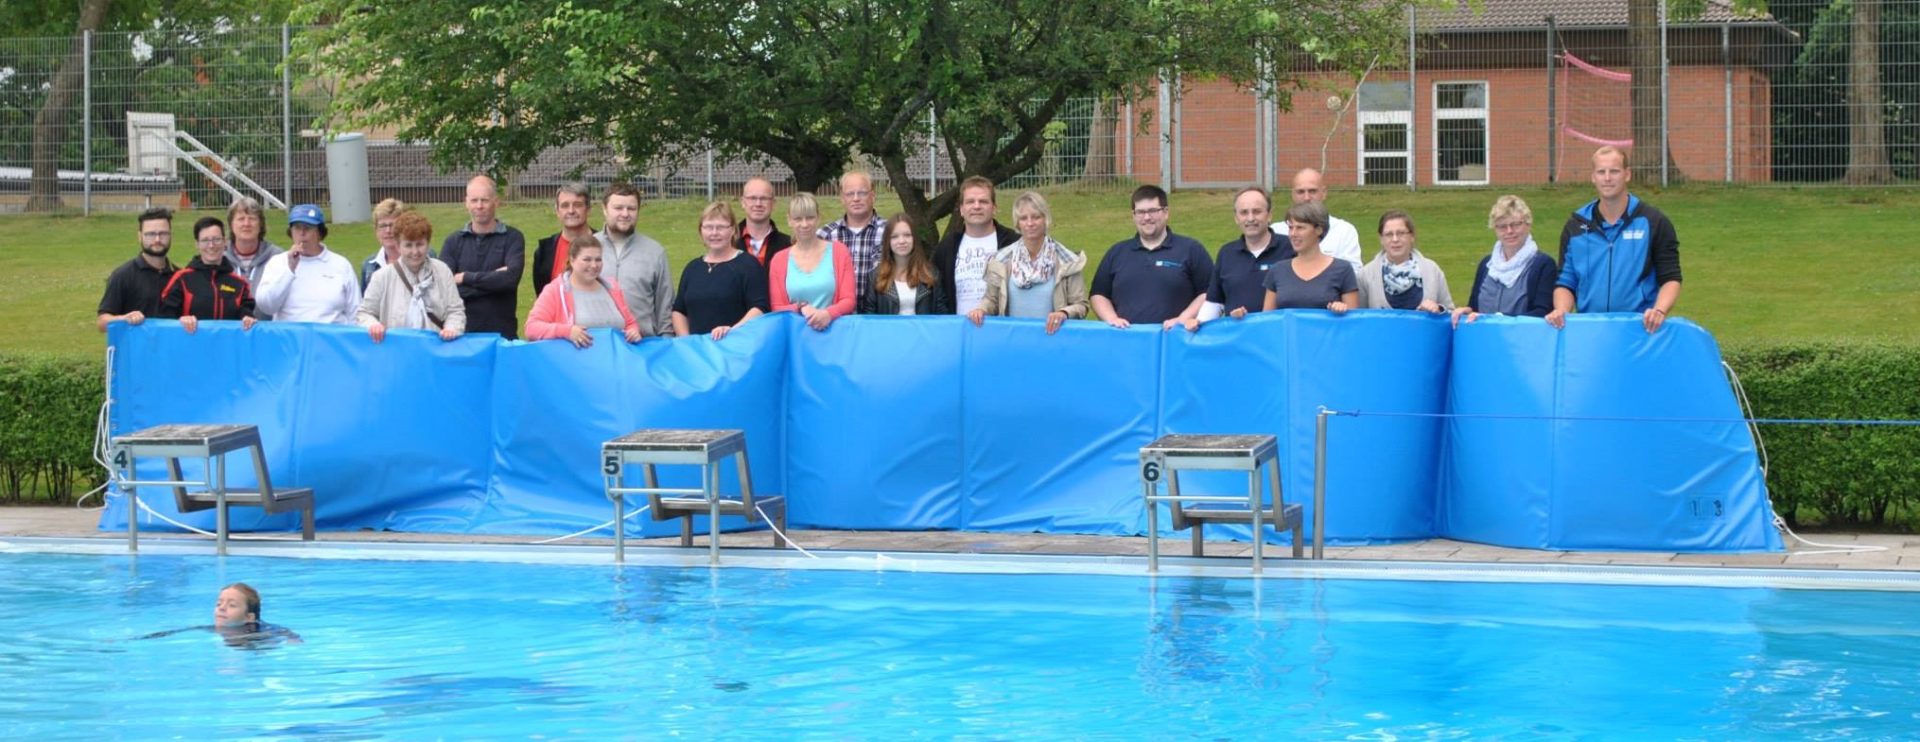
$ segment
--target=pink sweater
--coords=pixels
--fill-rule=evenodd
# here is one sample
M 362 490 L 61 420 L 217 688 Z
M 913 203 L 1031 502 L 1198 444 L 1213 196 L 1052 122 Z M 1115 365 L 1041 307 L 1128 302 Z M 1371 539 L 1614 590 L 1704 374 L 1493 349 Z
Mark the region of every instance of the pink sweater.
M 568 337 L 575 324 L 575 303 L 573 299 L 570 277 L 564 276 L 550 282 L 544 287 L 528 315 L 523 335 L 526 340 L 538 340 Z M 623 330 L 636 327 L 637 323 L 627 306 L 622 292 L 610 286 L 602 279 L 602 290 L 609 292 L 624 322 Z
M 856 305 L 856 288 L 850 251 L 844 243 L 833 241 L 829 246 L 834 272 L 834 293 L 833 302 L 824 308 L 832 317 L 837 318 L 853 313 Z M 796 309 L 796 302 L 789 297 L 786 288 L 789 251 L 783 251 L 770 262 L 769 288 L 772 311 L 789 311 Z

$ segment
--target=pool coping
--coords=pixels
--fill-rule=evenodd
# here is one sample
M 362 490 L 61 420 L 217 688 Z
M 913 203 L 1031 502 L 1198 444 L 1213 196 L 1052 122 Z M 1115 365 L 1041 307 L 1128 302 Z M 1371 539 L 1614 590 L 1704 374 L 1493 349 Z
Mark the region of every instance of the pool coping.
M 1920 592 L 1920 572 L 1821 568 L 1576 564 L 1354 559 L 1303 561 L 1275 556 L 1265 559 L 1262 580 L 1318 580 L 1337 579 L 1545 583 L 1652 586 Z M 625 565 L 616 564 L 611 549 L 603 545 L 307 541 L 303 540 L 233 540 L 228 556 L 330 560 L 453 561 L 549 564 L 571 566 L 709 568 L 706 547 L 629 545 Z M 765 548 L 722 547 L 719 568 L 1002 574 L 1065 574 L 1151 578 L 1144 555 L 964 553 L 870 550 L 818 550 L 803 552 Z M 141 539 L 139 551 L 130 553 L 124 540 L 30 536 L 0 536 L 0 552 L 109 556 L 186 556 L 218 558 L 206 539 L 154 537 Z M 1254 579 L 1249 558 L 1161 556 L 1158 577 Z

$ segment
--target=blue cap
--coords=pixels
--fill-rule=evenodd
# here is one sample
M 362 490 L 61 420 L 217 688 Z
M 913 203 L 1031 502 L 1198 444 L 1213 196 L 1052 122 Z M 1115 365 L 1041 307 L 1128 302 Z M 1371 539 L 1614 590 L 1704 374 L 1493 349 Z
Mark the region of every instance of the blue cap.
M 313 204 L 300 204 L 292 208 L 289 213 L 288 224 L 306 224 L 318 227 L 325 227 L 325 221 L 324 214 L 318 206 Z

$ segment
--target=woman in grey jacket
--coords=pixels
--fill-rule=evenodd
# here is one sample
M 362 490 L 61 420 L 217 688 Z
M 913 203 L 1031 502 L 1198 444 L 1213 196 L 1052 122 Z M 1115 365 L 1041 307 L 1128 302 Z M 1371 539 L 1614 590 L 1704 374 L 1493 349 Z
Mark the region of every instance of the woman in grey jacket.
M 466 328 L 465 308 L 447 264 L 430 256 L 431 226 L 427 219 L 417 212 L 408 211 L 397 216 L 393 230 L 399 243 L 399 260 L 374 273 L 356 313 L 356 321 L 368 330 L 373 342 L 380 343 L 389 328 L 436 330 L 442 339 L 450 341 L 461 336 Z
M 986 291 L 981 303 L 966 315 L 978 327 L 987 315 L 1045 318 L 1047 334 L 1054 334 L 1065 320 L 1085 317 L 1089 307 L 1088 290 L 1083 274 L 1088 261 L 1084 252 L 1072 252 L 1050 237 L 1051 215 L 1047 202 L 1037 191 L 1026 191 L 1016 199 L 1013 210 L 1020 240 L 999 250 L 987 264 L 985 273 Z
M 1435 313 L 1447 313 L 1453 309 L 1454 303 L 1443 272 L 1437 264 L 1421 255 L 1416 248 L 1415 227 L 1409 214 L 1399 210 L 1391 210 L 1382 215 L 1378 227 L 1382 250 L 1362 268 L 1358 276 L 1360 308 L 1407 309 Z

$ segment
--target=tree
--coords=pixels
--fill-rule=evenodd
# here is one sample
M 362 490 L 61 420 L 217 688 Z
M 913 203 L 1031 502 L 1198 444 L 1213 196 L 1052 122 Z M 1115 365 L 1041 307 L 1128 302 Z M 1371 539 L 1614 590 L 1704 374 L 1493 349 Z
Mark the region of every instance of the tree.
M 1849 82 L 1847 90 L 1849 147 L 1848 166 L 1843 180 L 1850 184 L 1885 184 L 1894 180 L 1886 145 L 1884 103 L 1881 96 L 1880 43 L 1881 0 L 1852 0 L 1854 9 L 1851 27 Z
M 77 34 L 71 43 L 71 50 L 59 63 L 45 102 L 34 118 L 31 166 L 30 196 L 26 207 L 27 211 L 54 211 L 60 207 L 59 185 L 57 170 L 74 101 L 83 85 L 83 34 L 99 30 L 105 21 L 110 4 L 107 0 L 85 0 L 79 8 Z
M 1070 98 L 1139 96 L 1162 68 L 1178 68 L 1189 78 L 1217 76 L 1244 83 L 1253 80 L 1262 60 L 1286 72 L 1303 50 L 1322 66 L 1358 69 L 1381 52 L 1395 53 L 1407 0 L 1159 0 L 1119 3 L 1097 0 L 787 0 L 777 4 L 711 0 L 647 3 L 582 0 L 522 0 L 475 8 L 445 1 L 364 5 L 361 0 L 321 0 L 306 6 L 301 20 L 331 22 L 300 46 L 325 71 L 346 82 L 331 111 L 336 123 L 398 126 L 403 138 L 431 141 L 439 164 L 511 172 L 548 148 L 585 140 L 607 144 L 631 172 L 658 158 L 715 147 L 723 154 L 761 154 L 788 166 L 806 191 L 838 175 L 855 153 L 878 159 L 911 217 L 923 227 L 952 212 L 955 189 L 930 193 L 908 173 L 909 160 L 927 144 L 929 115 L 935 118 L 954 173 L 1003 181 L 1032 167 L 1045 151 L 1048 130 Z

